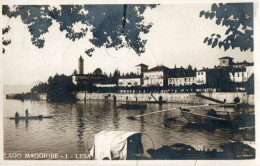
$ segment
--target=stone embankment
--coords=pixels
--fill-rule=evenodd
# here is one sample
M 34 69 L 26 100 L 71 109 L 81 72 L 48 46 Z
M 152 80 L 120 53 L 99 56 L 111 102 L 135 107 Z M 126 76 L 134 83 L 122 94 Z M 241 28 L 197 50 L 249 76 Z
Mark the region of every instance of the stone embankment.
M 159 101 L 161 97 L 162 101 L 177 103 L 201 104 L 232 103 L 245 103 L 250 105 L 254 105 L 254 95 L 250 95 L 244 92 L 226 92 L 204 93 L 199 94 L 193 93 L 141 93 L 89 93 L 79 92 L 75 94 L 77 99 L 80 100 L 108 100 L 115 101 L 113 100 L 120 101 L 139 101 L 148 102 Z

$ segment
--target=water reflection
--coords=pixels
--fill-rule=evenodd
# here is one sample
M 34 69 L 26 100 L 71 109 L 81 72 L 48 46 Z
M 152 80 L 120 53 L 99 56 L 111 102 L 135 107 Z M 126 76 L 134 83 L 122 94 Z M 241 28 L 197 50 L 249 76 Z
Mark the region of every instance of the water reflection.
M 113 104 L 113 123 L 116 130 L 118 130 L 119 127 L 119 123 L 118 123 L 120 120 L 118 113 L 118 112 L 117 108 L 115 104 Z
M 76 111 L 77 115 L 76 115 L 78 123 L 77 121 L 77 125 L 78 139 L 77 143 L 79 150 L 79 152 L 85 152 L 84 139 L 83 139 L 85 127 L 84 119 L 82 118 L 84 118 L 83 109 L 80 107 L 76 107 Z
M 202 126 L 190 125 L 182 116 L 179 110 L 177 110 L 140 117 L 135 120 L 130 120 L 126 118 L 129 116 L 138 115 L 171 108 L 187 106 L 182 104 L 167 103 L 162 105 L 154 104 L 147 104 L 147 110 L 127 110 L 118 108 L 119 103 L 100 101 L 82 101 L 72 104 L 48 103 L 41 101 L 26 101 L 22 102 L 13 100 L 9 100 L 4 102 L 4 115 L 7 119 L 4 119 L 4 152 L 17 152 L 40 153 L 38 152 L 71 153 L 76 154 L 83 153 L 87 153 L 93 143 L 95 133 L 102 130 L 113 130 L 134 131 L 149 135 L 142 137 L 145 151 L 150 148 L 159 148 L 165 145 L 171 145 L 175 143 L 183 143 L 197 148 L 206 147 L 213 149 L 219 149 L 221 143 L 227 143 L 231 140 L 254 140 L 254 129 L 247 131 L 235 130 L 230 127 L 221 127 L 207 128 Z M 24 108 L 28 108 L 33 115 L 51 115 L 55 118 L 50 119 L 23 121 L 14 121 L 7 118 L 13 117 L 16 111 L 24 112 Z M 254 116 L 244 116 L 244 123 L 248 124 L 254 124 Z M 241 109 L 242 114 L 254 111 L 254 107 L 249 109 Z M 232 112 L 231 108 L 219 108 Z M 150 154 L 146 154 L 148 158 Z
M 29 121 L 27 118 L 25 121 L 26 129 L 28 129 Z
M 141 116 L 140 119 L 140 132 L 143 132 L 141 133 L 145 132 L 144 125 L 145 125 L 145 121 L 144 116 Z M 142 110 L 141 109 L 140 114 L 144 114 L 144 110 Z

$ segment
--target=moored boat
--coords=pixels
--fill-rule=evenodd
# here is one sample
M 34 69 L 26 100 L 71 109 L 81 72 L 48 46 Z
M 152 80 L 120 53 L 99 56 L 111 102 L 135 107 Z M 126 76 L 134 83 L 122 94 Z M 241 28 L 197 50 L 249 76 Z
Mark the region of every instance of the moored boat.
M 218 112 L 214 110 L 213 109 L 209 111 L 205 114 L 197 113 L 192 111 L 188 109 L 181 109 L 182 114 L 185 119 L 190 123 L 203 124 L 210 124 L 214 123 L 219 124 L 227 124 L 231 122 L 230 116 L 228 112 L 224 112 L 220 111 Z
M 147 104 L 139 102 L 129 102 L 128 104 L 128 102 L 124 104 L 120 104 L 119 108 L 120 106 L 120 108 L 131 109 L 147 109 Z
M 26 116 L 16 117 L 18 118 L 14 117 L 8 118 L 11 120 L 23 120 L 36 119 L 51 118 L 53 118 L 53 116 L 47 116 L 40 115 L 36 116 Z

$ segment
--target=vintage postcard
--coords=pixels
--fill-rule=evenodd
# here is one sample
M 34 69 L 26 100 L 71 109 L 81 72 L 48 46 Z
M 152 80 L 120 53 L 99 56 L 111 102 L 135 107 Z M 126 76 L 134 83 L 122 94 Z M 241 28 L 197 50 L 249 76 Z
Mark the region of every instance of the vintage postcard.
M 122 164 L 137 165 L 159 164 L 168 165 L 257 165 L 258 146 L 257 141 L 257 114 L 259 107 L 257 103 L 257 63 L 258 32 L 256 28 L 259 6 L 258 1 L 205 1 L 197 2 L 189 1 L 181 2 L 147 1 L 139 2 L 117 1 L 92 3 L 83 1 L 73 1 L 54 3 L 13 2 L 3 1 L 1 7 L 2 46 L 1 51 L 1 103 L 2 151 L 0 164 L 82 164 L 104 164 L 108 162 L 103 160 L 129 160 L 125 163 L 110 161 L 112 165 Z

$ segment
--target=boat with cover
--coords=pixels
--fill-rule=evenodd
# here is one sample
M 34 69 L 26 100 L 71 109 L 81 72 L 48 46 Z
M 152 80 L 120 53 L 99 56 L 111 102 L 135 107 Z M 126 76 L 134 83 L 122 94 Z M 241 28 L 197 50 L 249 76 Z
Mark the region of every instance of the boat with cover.
M 137 155 L 142 155 L 144 152 L 142 143 L 141 138 L 141 133 L 137 132 L 117 131 L 101 131 L 95 134 L 94 142 L 89 155 L 90 159 L 99 160 L 121 160 L 132 159 L 136 159 Z

